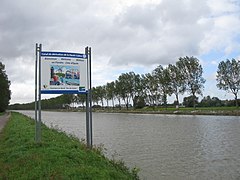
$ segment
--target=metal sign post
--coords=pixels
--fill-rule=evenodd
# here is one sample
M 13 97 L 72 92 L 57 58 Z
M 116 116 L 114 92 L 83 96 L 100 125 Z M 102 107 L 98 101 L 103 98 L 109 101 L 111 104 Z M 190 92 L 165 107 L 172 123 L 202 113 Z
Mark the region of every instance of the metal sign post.
M 41 94 L 86 94 L 86 136 L 87 146 L 91 148 L 92 146 L 92 109 L 91 78 L 91 48 L 85 47 L 85 54 L 74 53 L 66 52 L 58 52 L 42 51 L 42 45 L 36 44 L 35 85 L 35 119 L 36 123 L 35 138 L 37 143 L 41 142 Z
M 91 73 L 92 75 L 91 70 L 91 47 L 89 47 L 88 55 L 89 63 L 89 99 L 90 107 L 89 116 L 90 120 L 89 118 L 90 133 L 90 144 L 92 147 L 93 141 L 93 133 L 92 128 L 93 130 L 92 123 L 92 80 Z
M 85 53 L 87 56 L 87 66 L 88 72 L 87 77 L 88 85 L 88 91 L 86 95 L 86 135 L 87 145 L 88 147 L 92 147 L 93 142 L 92 133 L 92 102 L 91 85 L 92 87 L 91 80 L 91 48 L 87 47 L 85 49 Z
M 40 143 L 41 141 L 41 88 L 40 90 L 41 86 L 41 53 L 42 45 L 40 44 L 41 45 L 36 44 L 36 56 L 35 73 L 35 125 L 36 123 L 35 131 L 35 139 L 37 143 Z
M 37 104 L 37 71 L 38 67 L 37 69 L 38 55 L 38 44 L 36 44 L 36 54 L 35 69 L 35 124 L 37 124 L 37 109 L 38 111 Z M 35 125 L 35 139 L 37 143 L 37 138 L 38 140 L 37 136 L 37 132 L 36 134 L 37 130 L 37 125 Z

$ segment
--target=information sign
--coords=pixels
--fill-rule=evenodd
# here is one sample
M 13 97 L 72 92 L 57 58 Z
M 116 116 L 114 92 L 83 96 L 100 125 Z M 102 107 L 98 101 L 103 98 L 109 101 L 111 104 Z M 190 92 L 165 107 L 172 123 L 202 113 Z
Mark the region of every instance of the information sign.
M 88 88 L 87 83 L 87 55 L 83 54 L 76 53 L 62 52 L 54 52 L 42 51 L 40 55 L 41 57 L 41 94 L 77 94 L 86 93 Z

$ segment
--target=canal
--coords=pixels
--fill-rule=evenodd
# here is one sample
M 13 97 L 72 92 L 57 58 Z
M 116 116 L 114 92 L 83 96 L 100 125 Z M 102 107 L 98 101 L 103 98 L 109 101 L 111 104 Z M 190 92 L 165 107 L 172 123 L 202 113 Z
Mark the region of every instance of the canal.
M 129 114 L 93 113 L 93 143 L 97 145 L 103 144 L 106 149 L 106 155 L 110 158 L 122 159 L 130 167 L 136 166 L 140 168 L 140 175 L 141 179 L 153 180 L 158 179 L 236 179 L 240 179 L 240 117 L 234 116 L 208 116 L 186 115 L 165 115 Z M 80 139 L 85 139 L 85 113 L 77 112 L 52 112 L 42 111 L 42 120 L 47 126 L 56 128 L 76 136 Z M 20 111 L 29 116 L 34 117 L 34 111 Z

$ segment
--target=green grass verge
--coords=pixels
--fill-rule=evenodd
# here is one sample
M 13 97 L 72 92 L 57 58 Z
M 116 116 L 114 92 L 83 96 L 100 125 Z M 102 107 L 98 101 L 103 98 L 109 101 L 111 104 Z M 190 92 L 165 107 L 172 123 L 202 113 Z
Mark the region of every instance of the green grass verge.
M 34 139 L 35 135 L 35 122 L 29 118 L 21 114 L 13 112 L 9 121 L 3 130 L 0 134 L 0 179 L 138 179 L 137 172 L 134 170 L 129 170 L 123 163 L 108 159 L 104 157 L 99 149 L 97 148 L 91 150 L 87 148 L 85 144 L 80 142 L 75 137 L 68 137 L 65 133 L 52 129 L 47 128 L 45 125 L 42 125 L 42 143 L 36 144 Z
M 235 107 L 195 107 L 197 108 L 189 107 L 181 107 L 177 109 L 174 107 L 167 107 L 167 109 L 164 107 L 154 107 L 156 108 L 150 107 L 146 107 L 144 108 L 143 109 L 143 110 L 148 111 L 153 111 L 151 110 L 160 111 L 177 111 L 175 110 L 182 111 L 198 111 L 196 110 L 201 111 L 232 111 L 239 110 L 239 108 Z
M 239 116 L 240 114 L 240 109 L 236 107 L 199 107 L 195 108 L 185 107 L 181 107 L 177 109 L 174 107 L 168 107 L 167 109 L 163 107 L 154 107 L 156 108 L 151 107 L 147 107 L 140 110 L 143 112 L 153 112 L 171 114 L 187 114 L 204 115 L 222 115 Z
M 240 115 L 240 108 L 236 107 L 199 107 L 195 108 L 191 107 L 181 107 L 177 109 L 174 107 L 166 107 L 168 108 L 163 107 L 159 107 L 155 106 L 157 107 L 145 107 L 141 109 L 138 109 L 130 108 L 127 110 L 126 108 L 122 108 L 120 111 L 118 108 L 112 109 L 113 108 L 99 109 L 94 109 L 95 112 L 101 112 L 120 113 L 129 113 L 148 114 L 171 114 L 190 115 L 215 115 L 215 116 L 219 115 L 238 116 Z

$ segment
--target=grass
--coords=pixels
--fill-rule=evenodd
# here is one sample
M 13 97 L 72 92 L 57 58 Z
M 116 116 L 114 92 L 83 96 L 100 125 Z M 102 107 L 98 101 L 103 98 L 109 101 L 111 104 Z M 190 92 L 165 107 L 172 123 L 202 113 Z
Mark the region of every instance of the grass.
M 236 107 L 195 107 L 197 108 L 189 107 L 181 107 L 177 109 L 174 107 L 167 107 L 167 109 L 164 107 L 154 107 L 156 108 L 151 107 L 147 107 L 143 109 L 148 110 L 164 111 L 177 111 L 175 110 L 184 111 L 194 111 L 198 110 L 205 111 L 209 111 L 213 110 L 218 111 L 223 111 L 236 110 L 240 110 Z
M 115 113 L 113 112 L 120 113 L 131 113 L 150 114 L 173 114 L 192 115 L 220 115 L 239 116 L 240 114 L 240 108 L 233 106 L 235 107 L 199 107 L 195 108 L 191 107 L 181 107 L 177 109 L 174 107 L 166 107 L 168 108 L 163 107 L 159 107 L 155 106 L 157 107 L 145 107 L 141 109 L 138 109 L 130 108 L 127 110 L 126 108 L 122 108 L 120 111 L 117 107 L 113 110 L 112 108 L 100 109 L 94 109 L 94 111 L 99 112 L 108 112 Z
M 122 162 L 118 162 L 114 160 L 110 160 L 104 157 L 98 147 L 92 150 L 88 149 L 84 143 L 80 143 L 75 137 L 68 137 L 65 133 L 52 129 L 47 128 L 45 125 L 42 125 L 42 142 L 39 144 L 35 143 L 34 137 L 35 135 L 35 122 L 29 118 L 19 113 L 12 112 L 10 120 L 3 130 L 0 134 L 0 179 L 138 179 L 137 172 L 134 170 L 129 170 Z
M 147 107 L 140 110 L 143 112 L 154 112 L 158 113 L 175 114 L 186 114 L 203 115 L 222 115 L 239 116 L 240 114 L 240 109 L 236 107 L 199 107 L 195 108 L 185 107 L 181 107 L 177 109 L 174 107 L 168 107 L 167 109 L 163 107 L 154 107 L 156 108 L 151 107 Z

